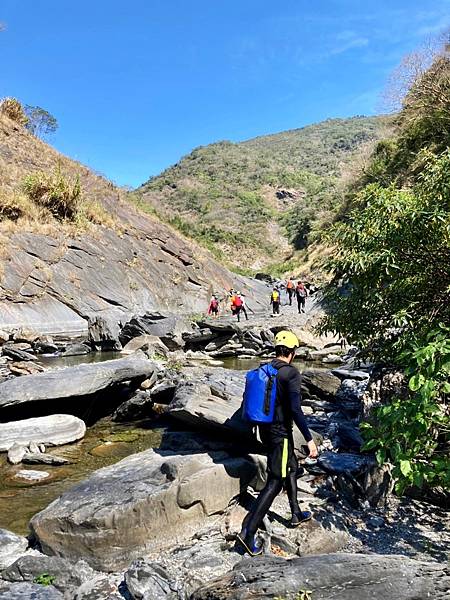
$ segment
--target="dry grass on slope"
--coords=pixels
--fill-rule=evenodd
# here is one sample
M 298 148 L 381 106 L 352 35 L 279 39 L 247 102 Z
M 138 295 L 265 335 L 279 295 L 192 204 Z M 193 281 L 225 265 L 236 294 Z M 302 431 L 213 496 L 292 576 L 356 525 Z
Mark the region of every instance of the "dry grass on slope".
M 94 224 L 120 228 L 112 213 L 111 208 L 114 204 L 122 202 L 120 194 L 113 184 L 104 178 L 93 173 L 90 169 L 60 154 L 54 149 L 24 129 L 24 127 L 0 112 L 0 231 L 9 232 L 16 230 L 41 231 L 45 227 L 46 233 L 66 231 L 71 235 L 87 230 Z

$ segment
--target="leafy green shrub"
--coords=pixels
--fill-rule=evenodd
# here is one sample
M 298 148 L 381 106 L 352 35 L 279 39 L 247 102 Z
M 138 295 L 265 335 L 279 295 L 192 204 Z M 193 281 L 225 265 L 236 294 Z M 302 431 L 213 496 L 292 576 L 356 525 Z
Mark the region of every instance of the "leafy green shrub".
M 46 586 L 52 585 L 55 581 L 56 577 L 47 573 L 43 573 L 39 575 L 34 579 L 34 583 L 41 585 Z
M 376 409 L 373 422 L 363 423 L 361 427 L 366 441 L 364 450 L 375 450 L 378 463 L 390 462 L 394 465 L 393 474 L 397 481 L 396 490 L 400 493 L 412 485 L 420 488 L 442 486 L 446 489 L 450 489 L 450 413 L 448 402 L 450 395 L 450 327 L 441 327 L 429 333 L 424 344 L 416 343 L 401 355 L 401 359 L 409 379 L 409 396 L 405 399 L 396 398 L 390 403 Z
M 0 112 L 8 117 L 17 123 L 22 126 L 26 126 L 28 122 L 28 118 L 21 103 L 15 98 L 9 97 L 3 98 L 0 103 Z
M 322 330 L 335 330 L 350 341 L 365 349 L 373 358 L 396 361 L 411 339 L 424 339 L 429 330 L 450 322 L 449 292 L 450 288 L 450 150 L 437 157 L 428 152 L 422 153 L 423 171 L 412 191 L 392 187 L 384 188 L 376 184 L 369 185 L 358 196 L 358 206 L 348 215 L 347 220 L 336 225 L 328 237 L 330 243 L 337 249 L 326 265 L 334 277 L 325 291 L 325 301 L 328 307 L 328 314 L 322 324 Z
M 24 181 L 23 186 L 24 191 L 31 200 L 38 206 L 44 207 L 50 211 L 57 220 L 74 220 L 79 208 L 81 199 L 81 188 L 78 176 L 73 181 L 63 174 L 59 166 L 53 173 L 47 173 L 43 171 L 37 171 L 27 176 Z

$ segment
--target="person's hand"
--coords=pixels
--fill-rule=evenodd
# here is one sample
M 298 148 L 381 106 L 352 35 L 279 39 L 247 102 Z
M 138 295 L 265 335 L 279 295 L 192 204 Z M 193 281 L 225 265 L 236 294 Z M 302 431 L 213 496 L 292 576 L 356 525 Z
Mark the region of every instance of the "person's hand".
M 309 458 L 317 458 L 318 454 L 318 450 L 314 440 L 312 440 L 307 443 L 307 444 L 309 452 Z

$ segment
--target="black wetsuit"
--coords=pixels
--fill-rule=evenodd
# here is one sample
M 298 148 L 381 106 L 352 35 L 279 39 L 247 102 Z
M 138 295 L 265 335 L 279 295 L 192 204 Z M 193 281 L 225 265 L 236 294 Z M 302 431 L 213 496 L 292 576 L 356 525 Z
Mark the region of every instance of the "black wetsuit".
M 299 371 L 293 366 L 275 358 L 271 364 L 279 370 L 277 376 L 277 401 L 274 422 L 270 424 L 259 427 L 261 439 L 266 447 L 268 456 L 267 468 L 268 472 L 267 482 L 243 523 L 243 528 L 248 536 L 253 536 L 256 532 L 276 496 L 280 493 L 284 483 L 287 491 L 292 514 L 299 513 L 300 509 L 297 500 L 297 476 L 298 462 L 294 453 L 293 426 L 294 421 L 308 443 L 312 438 L 301 407 L 301 395 L 300 391 L 301 379 Z

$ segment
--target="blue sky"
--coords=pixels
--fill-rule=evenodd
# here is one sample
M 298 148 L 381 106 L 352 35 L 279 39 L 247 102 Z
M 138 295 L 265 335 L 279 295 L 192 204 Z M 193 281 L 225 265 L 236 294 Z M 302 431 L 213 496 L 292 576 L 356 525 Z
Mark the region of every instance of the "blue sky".
M 136 186 L 174 162 L 195 147 L 224 139 L 236 141 L 301 126 L 331 117 L 375 114 L 386 79 L 401 57 L 450 25 L 450 0 L 314 0 L 130 0 L 126 2 L 115 0 L 0 0 L 0 20 L 7 26 L 0 34 L 0 96 L 17 96 L 23 103 L 42 106 L 57 117 L 60 127 L 50 142 L 60 150 L 86 164 L 120 184 Z

